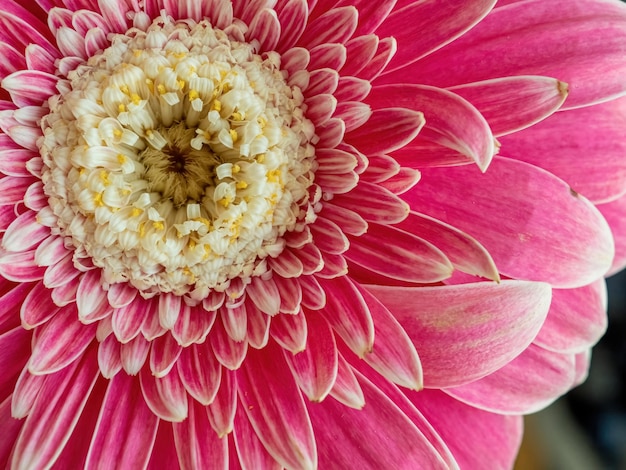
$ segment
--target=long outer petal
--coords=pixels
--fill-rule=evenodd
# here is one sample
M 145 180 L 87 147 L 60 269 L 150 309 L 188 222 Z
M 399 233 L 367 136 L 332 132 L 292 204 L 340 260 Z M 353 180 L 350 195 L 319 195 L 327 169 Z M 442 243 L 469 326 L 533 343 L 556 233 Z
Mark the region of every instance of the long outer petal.
M 242 406 L 238 411 L 244 410 L 257 436 L 271 455 L 283 466 L 313 470 L 317 465 L 317 455 L 312 426 L 300 392 L 282 356 L 281 350 L 274 344 L 270 344 L 261 351 L 251 350 L 239 373 L 239 396 Z M 267 364 L 272 364 L 271 370 L 267 368 Z
M 566 103 L 566 108 L 575 108 L 603 101 L 624 94 L 626 90 L 626 83 L 621 79 L 626 73 L 626 62 L 622 59 L 626 54 L 626 5 L 620 2 L 598 2 L 591 0 L 560 0 L 548 2 L 541 0 L 530 0 L 497 8 L 469 32 L 446 47 L 401 70 L 387 75 L 383 79 L 401 83 L 405 81 L 405 77 L 419 74 L 422 83 L 445 87 L 475 82 L 495 77 L 518 75 L 540 75 L 554 77 L 570 85 L 570 94 Z M 581 37 L 587 38 L 583 43 L 579 42 Z
M 509 362 L 524 350 L 536 335 L 547 314 L 551 297 L 551 289 L 547 284 L 521 281 L 503 281 L 499 284 L 487 282 L 449 286 L 423 287 L 405 287 L 367 286 L 368 290 L 386 306 L 402 326 L 416 346 L 423 368 L 425 388 L 450 387 L 470 382 L 495 371 Z
M 407 391 L 406 395 L 423 414 L 446 443 L 461 469 L 481 468 L 489 461 L 489 468 L 500 469 L 512 468 L 518 452 L 522 437 L 523 425 L 521 416 L 507 416 L 486 412 L 464 404 L 450 397 L 438 390 L 424 390 L 419 392 Z
M 550 173 L 528 164 L 510 159 L 496 158 L 488 171 L 481 176 L 473 167 L 462 167 L 424 170 L 422 182 L 403 196 L 414 209 L 455 226 L 477 239 L 491 254 L 500 273 L 510 277 L 548 282 L 556 287 L 569 288 L 585 285 L 604 275 L 610 267 L 614 251 L 613 241 L 609 226 L 598 211 L 589 201 L 572 190 L 567 184 Z
M 110 382 L 100 412 L 94 435 L 91 442 L 85 468 L 113 469 L 120 465 L 129 468 L 143 468 L 149 460 L 156 434 L 159 420 L 146 405 L 137 379 L 120 372 Z
M 96 348 L 91 348 L 85 356 L 59 372 L 48 376 L 25 422 L 14 448 L 12 464 L 12 468 L 45 468 L 51 465 L 58 457 L 76 425 L 87 400 L 99 374 L 96 356 Z
M 501 369 L 472 383 L 444 390 L 448 394 L 474 407 L 488 411 L 506 414 L 530 414 L 542 409 L 572 388 L 575 376 L 575 354 L 562 354 L 548 351 L 532 344 L 528 348 L 512 361 Z

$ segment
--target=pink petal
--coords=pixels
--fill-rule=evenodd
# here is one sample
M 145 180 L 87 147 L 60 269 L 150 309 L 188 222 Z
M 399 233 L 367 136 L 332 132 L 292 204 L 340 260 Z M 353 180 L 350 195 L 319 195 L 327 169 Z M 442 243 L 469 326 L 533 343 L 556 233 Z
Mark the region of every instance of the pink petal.
M 305 314 L 301 311 L 294 315 L 290 315 L 284 314 L 274 317 L 271 322 L 270 334 L 275 341 L 283 348 L 295 354 L 304 351 L 306 347 L 308 331 Z
M 405 107 L 415 112 L 422 111 L 425 123 L 416 140 L 400 148 L 393 155 L 401 165 L 417 168 L 433 165 L 437 162 L 420 161 L 420 153 L 427 153 L 423 150 L 433 145 L 450 149 L 464 156 L 470 161 L 475 162 L 482 171 L 486 170 L 496 152 L 493 134 L 486 120 L 472 104 L 454 93 L 430 86 L 401 84 L 403 85 L 392 85 L 374 86 L 366 101 L 376 108 L 391 106 Z
M 139 385 L 136 380 L 122 373 L 113 377 L 109 383 L 101 408 L 98 420 L 90 446 L 86 464 L 86 468 L 94 468 L 113 469 L 120 465 L 129 468 L 143 468 L 147 464 L 153 447 L 159 420 L 147 406 L 143 398 Z
M 63 370 L 48 376 L 26 420 L 13 450 L 12 468 L 45 468 L 51 465 L 56 460 L 75 427 L 99 373 L 95 355 L 96 349 L 92 347 L 82 360 L 77 361 Z
M 176 323 L 170 332 L 181 346 L 186 347 L 194 343 L 199 343 L 204 341 L 209 333 L 214 323 L 216 316 L 216 312 L 207 311 L 200 306 L 190 307 L 185 304 L 182 307 Z
M 181 311 L 182 297 L 169 293 L 159 295 L 158 300 L 158 312 L 160 325 L 167 330 L 172 329 L 176 322 Z
M 122 343 L 127 343 L 139 334 L 143 325 L 150 313 L 150 303 L 140 299 L 124 307 L 114 309 L 111 316 L 113 331 L 117 339 Z
M 246 288 L 246 294 L 255 304 L 260 310 L 269 315 L 274 315 L 278 313 L 280 308 L 280 296 L 277 288 L 273 280 L 271 279 L 264 280 L 259 277 L 253 277 L 251 283 Z
M 487 282 L 449 286 L 423 287 L 407 287 L 367 286 L 368 290 L 384 304 L 404 329 L 418 349 L 424 373 L 424 386 L 429 387 L 451 387 L 475 380 L 499 369 L 523 351 L 536 335 L 544 320 L 550 304 L 550 288 L 547 284 L 510 280 L 498 284 Z
M 84 325 L 78 321 L 78 315 L 75 307 L 64 307 L 44 325 L 37 329 L 33 344 L 33 348 L 28 367 L 30 372 L 34 374 L 49 374 L 63 369 L 82 355 L 95 338 L 96 324 Z
M 3 400 L 12 393 L 15 383 L 27 362 L 28 358 L 31 333 L 18 326 L 0 334 L 0 370 L 2 370 L 0 377 L 0 400 Z
M 474 407 L 488 411 L 505 414 L 530 414 L 544 408 L 571 388 L 575 373 L 575 359 L 573 354 L 563 354 L 550 352 L 532 344 L 512 361 L 501 369 L 477 381 L 458 387 L 443 390 L 455 398 Z
M 319 452 L 320 468 L 419 468 L 438 469 L 448 468 L 440 455 L 423 434 L 399 408 L 367 379 L 360 375 L 359 379 L 365 396 L 365 406 L 359 410 L 348 408 L 335 400 L 326 400 L 318 404 L 312 403 L 308 405 L 309 414 L 314 425 Z
M 178 344 L 171 334 L 165 334 L 151 342 L 150 360 L 149 362 L 151 371 L 154 376 L 158 378 L 161 378 L 170 373 L 181 353 L 183 348 Z
M 245 302 L 230 308 L 227 304 L 220 308 L 220 314 L 225 329 L 227 333 L 233 341 L 240 342 L 246 340 L 247 330 L 247 323 L 246 304 Z
M 9 251 L 25 251 L 30 249 L 46 238 L 50 236 L 50 229 L 40 224 L 37 220 L 36 213 L 31 210 L 20 215 L 9 225 L 4 234 L 2 241 L 2 246 Z
M 550 115 L 562 105 L 568 93 L 567 84 L 552 78 L 537 76 L 520 76 L 493 79 L 450 88 L 454 92 L 474 105 L 487 120 L 492 131 L 495 136 L 513 133 L 536 123 Z M 510 111 L 515 108 L 515 112 Z
M 343 276 L 332 280 L 319 280 L 320 284 L 327 294 L 327 303 L 320 311 L 334 330 L 354 353 L 361 357 L 372 351 L 374 340 L 374 329 L 373 320 L 369 308 L 354 282 L 347 277 Z
M 333 398 L 346 406 L 356 409 L 362 409 L 365 404 L 365 400 L 363 391 L 358 381 L 352 368 L 343 357 L 340 352 L 338 355 L 338 365 L 337 376 L 330 393 Z
M 26 70 L 20 70 L 6 77 L 2 81 L 2 87 L 6 89 L 10 94 L 13 101 L 19 106 L 40 105 L 50 97 L 58 93 L 57 86 L 59 78 L 46 72 Z
M 419 211 L 451 224 L 472 236 L 482 243 L 492 256 L 501 273 L 510 277 L 550 282 L 555 287 L 571 288 L 585 285 L 602 276 L 609 268 L 613 255 L 613 242 L 608 225 L 591 203 L 571 190 L 566 183 L 539 168 L 509 159 L 497 158 L 487 173 L 481 175 L 470 167 L 424 170 L 422 182 L 403 197 Z
M 247 341 L 236 342 L 232 340 L 225 330 L 221 317 L 218 317 L 212 329 L 209 339 L 214 353 L 219 362 L 227 368 L 231 370 L 237 370 L 245 359 L 248 346 Z
M 205 411 L 200 404 L 193 402 L 189 409 L 189 418 L 181 423 L 173 423 L 174 438 L 178 459 L 182 469 L 212 468 L 216 470 L 228 468 L 228 459 L 227 438 L 220 439 L 210 427 Z
M 276 470 L 280 470 L 283 468 L 267 451 L 256 435 L 246 415 L 240 412 L 235 415 L 234 430 L 234 442 L 238 459 L 242 469 Z
M 362 235 L 367 231 L 368 225 L 361 215 L 350 209 L 333 204 L 330 202 L 325 202 L 319 215 L 327 218 L 339 226 L 343 233 L 356 236 Z
M 20 316 L 23 328 L 30 329 L 45 323 L 59 311 L 59 308 L 54 305 L 51 298 L 49 289 L 44 286 L 42 282 L 38 282 L 26 296 L 21 304 L 20 311 Z M 22 284 L 23 287 L 19 296 L 21 298 L 24 294 L 25 288 L 30 287 L 26 284 Z M 8 296 L 3 296 L 0 302 L 9 302 Z M 11 305 L 19 305 L 17 302 Z
M 98 345 L 98 365 L 103 377 L 110 379 L 114 377 L 122 368 L 120 345 L 119 341 L 115 337 L 114 335 L 110 335 Z
M 260 11 L 254 18 L 250 24 L 246 37 L 249 40 L 253 39 L 259 41 L 261 51 L 273 51 L 276 47 L 279 41 L 280 35 L 281 25 L 275 11 L 267 8 Z
M 423 414 L 448 446 L 460 468 L 482 468 L 488 461 L 490 468 L 512 468 L 517 456 L 523 432 L 523 425 L 521 416 L 508 416 L 486 412 L 460 402 L 437 390 L 425 390 L 418 392 L 409 391 L 405 394 Z
M 545 169 L 566 181 L 572 188 L 595 203 L 609 202 L 626 193 L 626 163 L 623 157 L 626 153 L 626 142 L 623 138 L 623 130 L 626 126 L 626 98 L 621 98 L 610 102 L 585 108 L 556 113 L 544 121 L 526 130 L 501 138 L 501 154 L 530 163 Z M 580 127 L 579 122 L 585 122 L 584 126 Z M 557 134 L 560 139 L 553 139 Z
M 403 147 L 410 142 L 417 136 L 425 122 L 423 114 L 417 111 L 400 107 L 394 104 L 389 107 L 375 109 L 369 119 L 365 124 L 350 132 L 346 132 L 345 138 L 347 142 L 356 146 L 361 151 L 367 154 L 384 154 Z M 403 85 L 399 90 L 403 90 L 406 85 Z
M 281 298 L 281 302 L 280 313 L 293 314 L 298 313 L 302 299 L 302 291 L 300 283 L 297 279 L 289 278 L 283 278 L 279 276 L 275 276 L 274 279 Z
M 286 365 L 280 349 L 274 345 L 270 344 L 261 351 L 251 350 L 239 374 L 239 399 L 246 414 L 257 436 L 271 455 L 283 466 L 296 468 L 311 469 L 316 468 L 317 458 L 313 430 L 302 398 L 289 369 Z M 272 364 L 272 369 L 267 368 L 266 364 Z
M 148 356 L 151 343 L 138 334 L 134 339 L 127 343 L 121 345 L 120 355 L 123 367 L 125 372 L 130 375 L 136 375 L 142 368 Z
M 225 436 L 232 431 L 233 427 L 234 418 L 237 408 L 237 377 L 233 371 L 223 371 L 219 388 L 213 401 L 206 407 L 206 412 L 209 422 L 215 433 L 221 438 Z
M 11 400 L 10 397 L 0 403 L 0 419 L 3 424 L 3 438 L 0 442 L 0 464 L 8 468 L 10 457 L 13 450 L 13 446 L 18 437 L 24 422 L 22 420 L 14 419 L 11 415 Z
M 611 275 L 616 273 L 626 267 L 626 196 L 623 196 L 609 203 L 598 205 L 597 207 L 608 222 L 612 230 L 615 242 L 616 253 L 611 267 L 607 275 Z
M 423 372 L 416 348 L 403 328 L 382 303 L 364 287 L 360 287 L 359 290 L 367 304 L 373 318 L 375 330 L 375 337 L 373 350 L 362 359 L 388 380 L 394 383 L 417 391 L 423 388 Z
M 345 64 L 346 58 L 346 49 L 343 44 L 333 43 L 330 44 L 326 43 L 315 47 L 310 50 L 310 61 L 309 70 L 323 69 L 325 68 L 337 71 Z
M 259 349 L 264 348 L 269 339 L 270 323 L 270 317 L 256 308 L 247 309 L 248 320 L 247 327 L 247 338 L 250 346 Z
M 310 49 L 322 43 L 343 43 L 351 37 L 356 29 L 358 21 L 358 10 L 352 6 L 345 7 L 337 8 L 331 10 L 309 23 L 303 34 L 297 43 Z
M 385 224 L 390 224 L 397 223 L 405 219 L 409 212 L 409 209 L 406 203 L 396 195 L 376 184 L 361 181 L 353 190 L 346 194 L 336 195 L 333 199 L 333 204 L 353 211 L 369 222 L 375 222 Z
M 389 70 L 394 70 L 416 61 L 456 39 L 482 20 L 494 6 L 495 0 L 473 0 L 464 4 L 462 11 L 458 11 L 458 6 L 451 3 L 441 4 L 433 0 L 427 1 L 413 1 L 403 8 L 397 9 L 383 22 L 376 32 L 380 37 L 393 36 L 398 42 L 398 52 L 390 65 Z
M 316 313 L 308 316 L 307 323 L 308 332 L 306 346 L 302 351 L 294 354 L 285 351 L 284 355 L 298 385 L 309 400 L 317 402 L 322 400 L 327 396 L 334 384 L 337 374 L 338 362 L 336 345 L 332 330 L 326 321 Z
M 31 251 L 12 253 L 4 252 L 0 251 L 0 274 L 6 279 L 16 282 L 30 282 L 42 280 L 45 268 L 38 267 L 34 261 L 35 251 Z
M 425 215 L 412 211 L 407 219 L 399 224 L 400 228 L 431 243 L 441 250 L 456 268 L 466 273 L 497 281 L 499 277 L 497 269 L 489 253 L 482 245 L 469 235 L 449 225 Z
M 186 392 L 176 370 L 160 378 L 153 377 L 147 368 L 143 368 L 139 374 L 139 381 L 141 385 L 141 390 L 146 403 L 152 412 L 158 417 L 167 421 L 176 422 L 180 422 L 187 418 L 188 410 L 188 401 Z
M 326 303 L 326 293 L 315 276 L 301 276 L 298 280 L 302 289 L 303 296 L 302 303 L 303 306 L 311 310 L 318 310 L 324 307 Z
M 281 35 L 277 47 L 277 52 L 283 53 L 291 49 L 294 44 L 298 41 L 306 26 L 307 16 L 307 4 L 306 0 L 288 0 L 285 4 L 281 11 L 278 12 L 278 16 L 281 26 Z
M 418 283 L 429 283 L 438 282 L 451 276 L 453 267 L 446 255 L 433 245 L 425 240 L 395 227 L 370 223 L 367 233 L 359 237 L 351 238 L 350 250 L 343 255 L 350 261 L 365 269 L 383 277 L 395 280 Z M 383 244 L 384 240 L 393 240 L 393 244 Z
M 204 405 L 208 405 L 213 401 L 218 390 L 221 379 L 222 368 L 215 358 L 208 342 L 206 342 L 192 345 L 183 349 L 180 357 L 176 364 L 180 378 L 187 392 L 196 400 Z
M 565 0 L 554 2 L 534 0 L 509 5 L 496 9 L 468 33 L 441 50 L 393 74 L 386 76 L 386 80 L 404 81 L 404 77 L 418 73 L 424 83 L 445 87 L 512 75 L 540 75 L 557 78 L 569 84 L 570 94 L 565 105 L 570 109 L 606 100 L 624 93 L 626 86 L 621 80 L 626 71 L 623 59 L 626 49 L 626 7 L 619 2 L 607 3 L 581 0 L 573 4 Z M 589 38 L 582 45 L 578 40 L 582 37 Z M 549 42 L 552 47 L 544 47 Z
M 98 269 L 93 269 L 83 274 L 79 282 L 78 289 L 76 293 L 76 302 L 78 309 L 79 319 L 86 323 L 90 323 L 109 315 L 111 309 L 107 299 L 106 294 L 103 290 L 101 283 L 101 271 Z
M 550 311 L 534 343 L 548 350 L 564 353 L 579 353 L 585 351 L 597 343 L 607 329 L 607 298 L 605 281 L 601 278 L 590 285 L 575 289 L 554 289 Z
M 128 8 L 124 0 L 98 0 L 98 7 L 111 31 L 121 33 L 125 32 L 128 29 L 126 15 Z

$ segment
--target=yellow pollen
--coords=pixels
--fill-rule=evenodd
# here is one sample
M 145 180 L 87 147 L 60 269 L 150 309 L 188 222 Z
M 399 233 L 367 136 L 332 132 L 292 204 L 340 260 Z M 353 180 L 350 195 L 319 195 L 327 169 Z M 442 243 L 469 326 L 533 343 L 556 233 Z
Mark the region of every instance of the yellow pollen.
M 236 188 L 239 189 L 246 189 L 248 187 L 248 183 L 244 181 L 240 181 L 236 183 Z
M 188 245 L 188 246 L 190 250 L 194 250 L 196 246 L 196 242 L 194 240 L 190 239 L 189 238 Z
M 193 89 L 189 91 L 189 100 L 192 101 L 199 98 L 199 94 L 197 90 Z
M 280 169 L 276 169 L 268 172 L 267 175 L 268 181 L 273 182 L 279 182 L 280 180 L 281 173 Z
M 145 235 L 145 223 L 142 222 L 139 226 L 139 236 L 143 238 Z
M 157 87 L 157 91 L 162 95 L 167 93 L 167 89 L 166 88 L 163 84 L 159 84 Z
M 121 154 L 118 154 L 117 157 L 118 163 L 122 164 L 126 163 L 127 159 L 126 159 L 125 155 Z
M 131 95 L 131 99 L 134 105 L 139 105 L 142 99 L 138 94 L 135 93 Z
M 118 106 L 118 112 L 121 113 L 126 112 L 126 106 L 122 103 L 121 102 Z
M 239 173 L 241 170 L 241 169 L 240 165 L 236 164 L 234 164 L 232 168 L 232 173 L 235 174 Z
M 208 259 L 211 253 L 211 248 L 209 244 L 204 244 L 203 249 L 204 247 L 204 254 L 203 258 L 206 259 Z
M 143 51 L 140 49 L 134 49 L 133 51 L 133 55 L 136 57 L 140 57 L 142 55 Z
M 233 143 L 236 143 L 238 139 L 238 135 L 236 130 L 234 129 L 230 129 L 229 133 L 232 139 Z
M 177 83 L 179 87 L 179 89 L 183 90 L 186 84 L 185 80 L 181 80 L 183 79 L 179 80 L 178 79 Z
M 222 105 L 220 101 L 216 99 L 215 99 L 212 104 L 211 106 L 211 110 L 220 111 L 221 111 Z
M 237 112 L 233 112 L 232 117 L 233 120 L 236 121 L 243 121 L 243 117 L 241 113 Z
M 164 223 L 160 221 L 154 221 L 153 220 L 152 225 L 156 230 L 163 230 L 164 228 Z
M 130 91 L 127 85 L 122 85 L 120 88 L 120 89 L 124 94 L 129 95 L 130 93 Z
M 100 173 L 100 178 L 105 186 L 107 186 L 111 184 L 109 178 L 109 173 L 105 170 L 101 170 Z
M 256 157 L 256 161 L 259 163 L 263 163 L 265 160 L 265 154 L 260 154 Z
M 143 210 L 135 207 L 132 211 L 132 215 L 133 217 L 137 217 L 143 213 Z
M 95 204 L 100 207 L 104 206 L 104 204 L 102 200 L 102 193 L 96 193 L 95 195 L 94 193 L 93 199 Z
M 146 84 L 150 92 L 150 93 L 154 93 L 154 84 L 153 80 L 152 80 L 148 78 L 145 81 Z
M 227 207 L 229 206 L 233 199 L 231 199 L 233 198 L 228 196 L 228 197 L 223 198 L 218 201 L 220 205 L 221 205 L 226 208 Z
M 232 89 L 232 85 L 229 83 L 224 83 L 222 87 L 222 92 L 223 94 L 227 93 Z
M 132 192 L 131 190 L 127 189 L 123 189 L 121 192 L 121 193 L 123 196 L 127 196 L 131 194 Z
M 173 56 L 177 59 L 182 59 L 186 57 L 188 55 L 184 52 L 178 52 L 173 54 Z
M 117 138 L 122 137 L 123 133 L 121 130 L 117 129 L 116 128 L 113 132 L 114 136 L 117 137 Z

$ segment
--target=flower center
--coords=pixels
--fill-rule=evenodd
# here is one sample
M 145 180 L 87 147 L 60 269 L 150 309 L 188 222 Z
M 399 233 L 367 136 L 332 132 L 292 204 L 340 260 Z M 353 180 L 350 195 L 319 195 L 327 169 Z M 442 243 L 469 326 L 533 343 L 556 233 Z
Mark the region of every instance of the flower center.
M 224 290 L 233 278 L 264 274 L 267 269 L 263 258 L 278 255 L 285 245 L 281 237 L 288 231 L 301 231 L 314 217 L 308 190 L 313 180 L 313 124 L 303 116 L 301 90 L 287 85 L 278 54 L 257 55 L 252 45 L 232 39 L 243 36 L 235 24 L 229 34 L 213 28 L 207 21 L 178 23 L 159 17 L 146 31 L 134 30 L 112 37 L 111 46 L 69 74 L 70 90 L 49 100 L 51 112 L 44 120 L 44 137 L 39 145 L 44 162 L 43 181 L 50 205 L 57 218 L 58 233 L 70 239 L 75 248 L 75 256 L 90 257 L 103 271 L 107 283 L 129 282 L 147 296 L 160 292 L 207 294 L 210 289 Z

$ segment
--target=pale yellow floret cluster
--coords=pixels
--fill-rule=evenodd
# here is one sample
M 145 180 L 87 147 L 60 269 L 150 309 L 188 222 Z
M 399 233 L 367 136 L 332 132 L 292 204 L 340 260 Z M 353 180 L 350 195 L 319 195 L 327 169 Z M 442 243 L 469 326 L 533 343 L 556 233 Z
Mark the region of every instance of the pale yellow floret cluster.
M 266 256 L 275 256 L 285 248 L 282 238 L 286 231 L 300 230 L 316 217 L 308 191 L 313 181 L 314 127 L 303 115 L 301 91 L 287 85 L 278 54 L 257 55 L 252 45 L 234 39 L 243 39 L 245 25 L 233 25 L 228 33 L 211 27 L 208 23 L 176 23 L 165 17 L 156 20 L 146 31 L 134 30 L 113 37 L 110 47 L 70 74 L 71 91 L 50 100 L 51 113 L 44 119 L 44 137 L 40 144 L 45 166 L 43 178 L 50 204 L 58 220 L 58 232 L 72 240 L 77 256 L 89 257 L 103 270 L 107 283 L 130 282 L 146 296 L 165 291 L 200 298 L 213 289 L 224 290 L 232 278 L 260 275 L 267 271 Z

